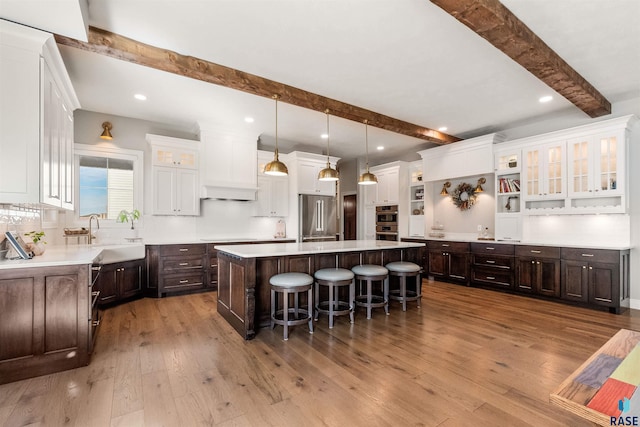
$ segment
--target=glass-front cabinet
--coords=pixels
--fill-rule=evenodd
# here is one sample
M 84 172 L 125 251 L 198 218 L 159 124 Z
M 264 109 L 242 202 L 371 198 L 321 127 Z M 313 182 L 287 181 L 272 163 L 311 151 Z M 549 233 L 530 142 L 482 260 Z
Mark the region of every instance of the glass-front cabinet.
M 624 173 L 622 160 L 624 156 L 619 154 L 624 153 L 624 139 L 622 134 L 600 134 L 570 140 L 568 145 L 569 155 L 569 196 L 574 197 L 600 197 L 607 194 L 611 195 L 620 194 L 625 190 L 621 187 L 619 178 Z
M 525 209 L 529 210 L 536 209 L 559 209 L 564 208 L 566 195 L 566 171 L 565 167 L 566 155 L 566 141 L 558 141 L 523 149 L 523 171 L 524 177 L 523 198 L 525 202 Z

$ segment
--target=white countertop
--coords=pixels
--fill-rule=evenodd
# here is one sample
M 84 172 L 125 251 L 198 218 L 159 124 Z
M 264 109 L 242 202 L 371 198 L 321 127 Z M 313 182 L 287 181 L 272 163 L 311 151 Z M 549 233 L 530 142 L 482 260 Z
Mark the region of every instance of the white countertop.
M 380 250 L 402 248 L 423 247 L 424 243 L 382 241 L 370 240 L 350 240 L 346 241 L 313 242 L 293 243 L 266 244 L 254 245 L 226 245 L 214 246 L 217 250 L 244 258 L 253 258 L 307 254 L 324 253 L 330 253 L 371 250 Z
M 632 246 L 607 245 L 603 245 L 560 243 L 541 242 L 531 241 L 497 240 L 481 240 L 477 238 L 453 235 L 449 236 L 445 235 L 445 237 L 422 237 L 410 236 L 402 237 L 402 239 L 413 239 L 418 240 L 441 241 L 462 242 L 473 243 L 502 244 L 554 247 L 577 248 L 592 249 L 626 250 L 632 249 Z
M 0 270 L 7 269 L 60 266 L 84 264 L 120 262 L 126 260 L 139 259 L 144 258 L 144 244 L 138 243 L 133 244 L 111 245 L 65 245 L 53 246 L 47 245 L 44 254 L 28 260 L 21 259 L 13 260 L 0 259 Z
M 231 237 L 184 237 L 180 238 L 145 238 L 144 243 L 147 245 L 158 245 L 181 244 L 199 244 L 214 243 L 221 244 L 244 243 L 267 242 L 275 242 L 291 240 L 297 240 L 294 238 L 275 238 L 271 237 L 263 238 L 253 238 Z

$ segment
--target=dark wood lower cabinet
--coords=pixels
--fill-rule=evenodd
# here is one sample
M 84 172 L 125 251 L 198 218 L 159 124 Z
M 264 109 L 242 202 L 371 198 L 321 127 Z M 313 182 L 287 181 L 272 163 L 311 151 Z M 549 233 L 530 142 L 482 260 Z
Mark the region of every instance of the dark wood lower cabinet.
M 522 292 L 537 295 L 558 298 L 561 296 L 560 258 L 560 248 L 556 247 L 521 245 L 515 247 L 516 263 L 516 290 Z
M 74 368 L 87 365 L 89 361 L 91 304 L 90 294 L 90 265 L 73 265 L 69 266 L 28 268 L 0 270 L 0 384 Z
M 472 285 L 501 289 L 512 292 L 574 303 L 595 308 L 606 308 L 613 313 L 620 313 L 630 306 L 630 250 L 619 250 L 527 245 L 497 242 L 493 243 L 475 242 L 467 243 L 436 240 L 424 240 L 412 238 L 403 241 L 427 243 L 428 274 L 435 279 L 460 283 L 465 283 L 466 271 L 470 268 L 470 281 Z M 470 254 L 463 253 L 464 245 L 470 245 Z
M 117 303 L 144 295 L 145 271 L 145 263 L 144 259 L 140 259 L 118 263 L 101 265 L 100 274 L 93 289 L 101 292 L 98 297 L 98 305 L 103 306 Z
M 437 241 L 427 241 L 428 275 L 440 280 L 451 281 L 464 284 L 468 284 L 470 267 L 469 262 L 469 244 L 461 242 Z

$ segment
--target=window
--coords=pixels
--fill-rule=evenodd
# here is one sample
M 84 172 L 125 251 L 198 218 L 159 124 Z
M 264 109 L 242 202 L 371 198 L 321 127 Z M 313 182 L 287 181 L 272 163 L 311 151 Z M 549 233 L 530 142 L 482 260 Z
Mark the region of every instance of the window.
M 98 215 L 99 219 L 115 220 L 121 210 L 131 211 L 135 209 L 142 210 L 142 152 L 111 147 L 91 146 L 76 144 L 75 148 L 78 183 L 78 219 L 86 219 L 91 215 Z

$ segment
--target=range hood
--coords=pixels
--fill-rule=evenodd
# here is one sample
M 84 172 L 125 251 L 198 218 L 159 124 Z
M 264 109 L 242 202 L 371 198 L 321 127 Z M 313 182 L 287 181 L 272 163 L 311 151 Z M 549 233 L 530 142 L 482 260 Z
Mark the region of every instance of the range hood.
M 210 184 L 201 186 L 201 191 L 200 198 L 203 199 L 231 200 L 246 201 L 255 201 L 258 188 L 256 187 L 222 185 Z

